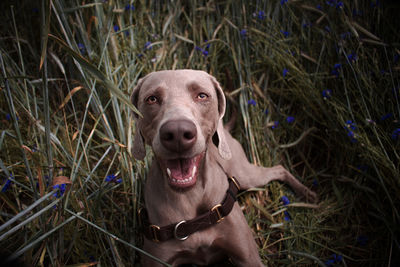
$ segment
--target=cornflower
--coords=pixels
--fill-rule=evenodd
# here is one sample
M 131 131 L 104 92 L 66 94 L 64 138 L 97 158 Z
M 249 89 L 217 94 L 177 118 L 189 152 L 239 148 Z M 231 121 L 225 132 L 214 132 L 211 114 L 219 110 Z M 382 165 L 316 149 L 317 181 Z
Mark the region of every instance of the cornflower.
M 256 106 L 256 101 L 254 99 L 250 99 L 249 101 L 248 99 L 248 105 Z
M 5 192 L 8 190 L 12 183 L 12 180 L 8 178 L 3 187 L 1 191 L 2 192 L 4 193 Z M 11 178 L 14 178 L 12 177 L 14 176 L 10 175 Z
M 59 198 L 65 193 L 66 189 L 66 184 L 58 184 L 53 186 L 53 189 L 58 189 L 53 195 L 54 197 Z
M 328 89 L 326 89 L 322 91 L 322 95 L 324 99 L 330 99 L 332 94 L 332 90 Z
M 284 68 L 282 73 L 284 78 L 285 76 L 286 78 L 286 76 L 289 71 L 288 69 Z
M 295 119 L 293 116 L 288 116 L 286 119 L 287 123 L 291 124 L 292 123 L 296 120 Z
M 393 131 L 392 136 L 392 140 L 398 141 L 397 140 L 399 139 L 400 135 L 400 128 L 397 128 Z
M 135 9 L 134 5 L 127 4 L 125 7 L 125 11 L 130 11 L 128 10 L 134 11 Z

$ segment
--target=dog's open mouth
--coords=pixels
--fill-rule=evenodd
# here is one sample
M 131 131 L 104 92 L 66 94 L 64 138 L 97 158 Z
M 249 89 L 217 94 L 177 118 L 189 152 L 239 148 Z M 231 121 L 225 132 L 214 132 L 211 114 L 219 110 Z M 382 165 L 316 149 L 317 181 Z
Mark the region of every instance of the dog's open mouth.
M 180 158 L 167 160 L 163 160 L 162 162 L 164 166 L 168 179 L 169 184 L 173 187 L 179 189 L 185 189 L 195 185 L 197 179 L 199 167 L 203 154 L 202 152 L 196 156 L 192 158 Z

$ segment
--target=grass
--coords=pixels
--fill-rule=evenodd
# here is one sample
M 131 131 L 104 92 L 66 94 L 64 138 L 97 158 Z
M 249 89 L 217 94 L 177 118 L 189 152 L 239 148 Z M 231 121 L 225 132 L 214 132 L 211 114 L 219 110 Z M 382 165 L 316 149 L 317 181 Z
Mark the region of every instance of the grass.
M 399 263 L 399 199 L 400 193 L 399 148 L 400 144 L 399 35 L 395 20 L 400 6 L 392 1 L 252 1 L 152 1 L 93 1 L 46 1 L 1 2 L 4 18 L 0 24 L 0 61 L 1 85 L 0 108 L 0 243 L 3 257 L 16 258 L 28 265 L 122 266 L 139 264 L 142 238 L 138 228 L 137 209 L 143 205 L 142 188 L 151 159 L 151 153 L 142 161 L 135 161 L 130 153 L 135 126 L 131 116 L 135 109 L 129 102 L 129 96 L 139 78 L 154 70 L 189 68 L 207 70 L 221 82 L 229 99 L 227 118 L 235 107 L 240 112 L 233 134 L 243 145 L 251 161 L 264 166 L 283 164 L 300 180 L 318 193 L 320 200 L 318 207 L 299 202 L 288 186 L 276 183 L 241 194 L 240 203 L 257 239 L 261 256 L 267 266 L 394 266 Z M 284 205 L 280 199 L 286 195 L 292 203 Z

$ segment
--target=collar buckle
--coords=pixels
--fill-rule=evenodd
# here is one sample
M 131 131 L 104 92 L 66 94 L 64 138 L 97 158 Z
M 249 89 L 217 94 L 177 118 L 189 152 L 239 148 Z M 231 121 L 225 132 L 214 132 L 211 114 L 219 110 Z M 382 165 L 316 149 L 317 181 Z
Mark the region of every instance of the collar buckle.
M 214 206 L 211 210 L 211 212 L 214 212 L 214 210 L 217 215 L 218 219 L 216 222 L 217 223 L 221 222 L 225 217 L 223 216 L 222 215 L 219 209 L 220 208 L 223 206 L 220 204 L 218 204 Z

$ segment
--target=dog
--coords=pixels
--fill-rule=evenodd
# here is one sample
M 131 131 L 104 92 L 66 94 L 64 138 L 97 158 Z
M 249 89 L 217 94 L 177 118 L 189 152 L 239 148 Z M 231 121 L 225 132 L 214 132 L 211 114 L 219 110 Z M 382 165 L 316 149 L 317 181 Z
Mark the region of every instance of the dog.
M 192 70 L 166 70 L 151 73 L 139 80 L 131 95 L 131 101 L 142 115 L 134 114 L 136 127 L 131 154 L 140 161 L 146 156 L 145 144 L 150 145 L 154 153 L 154 158 L 146 180 L 144 197 L 146 210 L 144 232 L 144 250 L 155 257 L 173 266 L 189 264 L 207 265 L 227 257 L 237 266 L 263 266 L 255 240 L 244 216 L 236 200 L 237 191 L 265 185 L 274 180 L 283 181 L 292 187 L 296 193 L 314 203 L 317 199 L 316 194 L 302 184 L 281 165 L 269 168 L 256 166 L 248 162 L 245 152 L 239 142 L 224 128 L 222 119 L 225 113 L 226 101 L 222 88 L 216 79 L 204 71 Z M 145 266 L 157 266 L 161 264 L 144 255 L 141 262 Z

